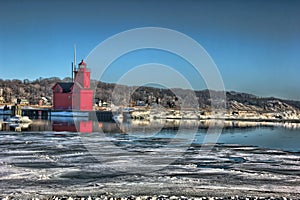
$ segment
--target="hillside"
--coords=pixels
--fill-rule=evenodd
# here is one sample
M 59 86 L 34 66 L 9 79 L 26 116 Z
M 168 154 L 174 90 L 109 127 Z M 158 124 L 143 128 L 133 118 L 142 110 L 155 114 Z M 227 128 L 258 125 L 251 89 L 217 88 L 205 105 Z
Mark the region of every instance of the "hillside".
M 67 82 L 71 80 L 70 78 L 61 79 L 56 77 L 49 78 L 40 78 L 33 81 L 26 80 L 4 80 L 0 79 L 0 95 L 5 102 L 8 103 L 18 98 L 26 99 L 32 105 L 38 104 L 39 100 L 43 97 L 47 98 L 51 103 L 52 99 L 52 88 L 56 82 L 60 81 Z M 235 92 L 226 92 L 227 103 L 226 104 L 228 110 L 233 111 L 244 111 L 248 112 L 252 111 L 260 113 L 270 112 L 274 113 L 278 112 L 299 113 L 300 109 L 300 101 L 285 100 L 272 97 L 265 97 L 261 98 L 251 94 Z M 166 107 L 174 108 L 180 106 L 179 100 L 174 95 L 171 90 L 149 87 L 131 87 L 123 86 L 125 90 L 135 91 L 131 96 L 131 102 L 133 107 L 137 101 L 139 101 L 145 104 L 159 103 Z M 112 93 L 115 87 L 115 84 L 99 82 L 100 81 L 92 81 L 92 85 L 96 86 L 95 102 L 101 101 L 110 102 L 111 100 Z M 201 91 L 195 91 L 200 108 L 205 109 L 210 109 L 210 96 L 208 90 L 203 90 Z M 187 90 L 177 89 L 178 92 Z M 211 91 L 217 93 L 219 92 Z

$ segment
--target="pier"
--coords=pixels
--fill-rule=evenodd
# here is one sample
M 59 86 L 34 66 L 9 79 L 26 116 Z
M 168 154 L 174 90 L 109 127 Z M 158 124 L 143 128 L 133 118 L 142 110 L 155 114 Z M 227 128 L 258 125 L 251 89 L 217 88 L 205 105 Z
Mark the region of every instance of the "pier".
M 92 119 L 100 121 L 112 121 L 113 114 L 112 111 L 104 110 L 83 111 L 73 110 L 54 110 L 50 108 L 29 108 L 17 106 L 12 106 L 11 110 L 7 110 L 7 112 L 0 113 L 0 115 L 8 115 L 13 116 L 18 115 L 23 116 L 27 116 L 32 119 L 36 119 L 40 118 L 45 119 L 51 119 L 52 116 L 61 117 L 89 117 L 89 119 Z
M 93 112 L 89 112 L 89 119 L 93 120 L 102 121 L 113 121 L 113 115 L 112 111 L 91 111 Z
M 23 116 L 27 116 L 33 119 L 42 118 L 42 119 L 46 119 L 51 118 L 51 109 L 45 108 L 26 109 L 23 108 L 21 112 L 22 117 Z
M 63 115 L 63 114 L 59 117 L 88 117 L 89 119 L 93 119 L 99 121 L 112 121 L 113 119 L 112 120 L 113 115 L 111 111 L 69 111 L 70 114 L 66 115 Z M 23 116 L 27 116 L 32 119 L 42 118 L 43 119 L 51 119 L 51 116 L 55 116 L 58 114 L 56 113 L 65 112 L 67 111 L 54 111 L 51 109 L 41 109 L 35 108 L 37 109 L 22 109 L 21 115 Z M 86 115 L 83 114 L 86 113 Z M 77 114 L 80 113 L 82 114 Z

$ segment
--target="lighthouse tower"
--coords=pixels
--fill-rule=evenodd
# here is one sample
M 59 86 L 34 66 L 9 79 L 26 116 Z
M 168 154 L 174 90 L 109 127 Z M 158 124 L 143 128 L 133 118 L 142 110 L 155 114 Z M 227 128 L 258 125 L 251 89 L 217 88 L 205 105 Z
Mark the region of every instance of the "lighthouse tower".
M 90 89 L 90 70 L 91 69 L 87 68 L 87 64 L 82 60 L 78 65 L 78 68 L 74 68 L 74 76 L 73 97 L 73 110 L 88 111 L 93 109 L 93 90 Z
M 75 68 L 74 72 L 75 82 L 75 83 L 80 84 L 81 87 L 85 89 L 89 89 L 90 87 L 90 71 L 87 67 L 87 65 L 83 60 L 78 64 L 78 68 Z

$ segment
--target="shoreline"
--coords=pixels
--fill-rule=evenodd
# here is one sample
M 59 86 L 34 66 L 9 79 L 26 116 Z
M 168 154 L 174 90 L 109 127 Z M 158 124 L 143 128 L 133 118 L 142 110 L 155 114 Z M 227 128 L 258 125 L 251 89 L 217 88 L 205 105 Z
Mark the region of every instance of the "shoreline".
M 289 110 L 274 111 L 270 112 L 266 111 L 244 110 L 231 110 L 233 109 L 210 111 L 209 109 L 199 110 L 183 108 L 179 110 L 170 108 L 162 110 L 149 108 L 145 106 L 137 107 L 120 107 L 113 110 L 109 108 L 105 108 L 95 107 L 92 111 L 70 110 L 54 110 L 50 107 L 28 106 L 21 105 L 21 111 L 23 116 L 28 116 L 32 118 L 40 117 L 44 118 L 59 117 L 87 117 L 101 121 L 112 120 L 113 117 L 122 118 L 126 120 L 128 119 L 147 120 L 159 119 L 174 120 L 215 120 L 234 121 L 257 122 L 267 122 L 290 123 L 300 123 L 300 113 L 295 111 L 293 113 Z M 0 110 L 0 115 L 6 116 L 12 114 L 12 109 L 6 110 L 1 105 Z

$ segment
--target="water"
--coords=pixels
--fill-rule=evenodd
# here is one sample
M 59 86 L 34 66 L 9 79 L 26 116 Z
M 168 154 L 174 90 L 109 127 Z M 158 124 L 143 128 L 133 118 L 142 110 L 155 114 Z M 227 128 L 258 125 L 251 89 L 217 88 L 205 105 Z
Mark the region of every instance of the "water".
M 223 130 L 223 132 L 219 138 L 217 143 L 232 144 L 237 144 L 249 146 L 255 146 L 263 148 L 272 149 L 284 150 L 285 151 L 300 152 L 300 129 L 291 129 L 280 127 L 257 127 L 253 128 L 243 129 L 239 128 L 228 130 Z M 205 133 L 201 134 L 197 134 L 196 138 L 199 143 L 203 142 L 203 137 Z
M 180 123 L 173 121 L 146 122 L 140 121 L 119 124 L 111 122 L 91 122 L 85 119 L 76 119 L 74 124 L 73 118 L 59 118 L 50 120 L 35 120 L 29 130 L 20 132 L 0 132 L 0 191 L 2 196 L 11 195 L 22 197 L 44 196 L 56 194 L 68 194 L 89 195 L 110 192 L 116 195 L 143 194 L 164 194 L 194 196 L 210 195 L 215 196 L 251 194 L 256 195 L 268 195 L 298 197 L 300 193 L 300 129 L 294 128 L 285 128 L 276 124 L 272 127 L 270 124 L 263 126 L 259 124 L 254 126 L 247 125 L 226 127 L 218 138 L 216 144 L 202 144 L 208 132 L 206 128 L 197 129 L 194 135 L 189 127 L 200 126 L 199 122 L 184 122 Z M 194 138 L 184 137 L 178 137 L 179 126 L 183 127 L 183 131 Z M 85 133 L 70 132 L 75 128 L 85 129 Z M 103 134 L 99 134 L 99 130 L 103 130 Z

